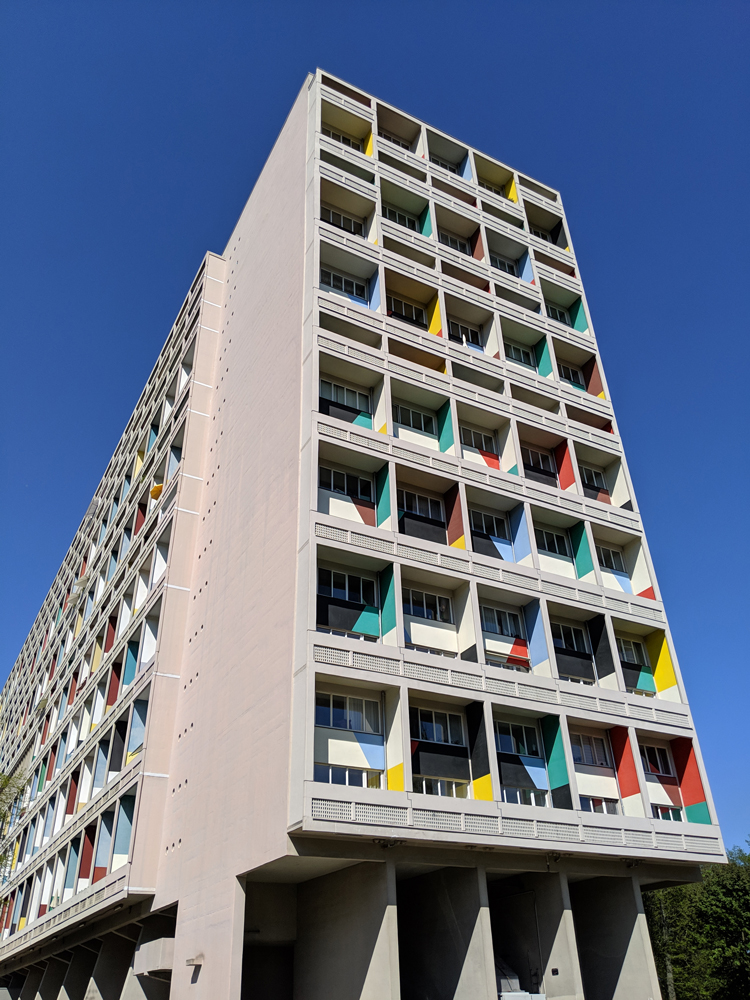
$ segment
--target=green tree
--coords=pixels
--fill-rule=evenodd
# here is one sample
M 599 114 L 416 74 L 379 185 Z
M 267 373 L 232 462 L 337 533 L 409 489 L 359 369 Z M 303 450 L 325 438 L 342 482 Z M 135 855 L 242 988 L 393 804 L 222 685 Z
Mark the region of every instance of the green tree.
M 655 958 L 664 997 L 668 1000 L 727 1000 L 731 997 L 750 997 L 750 852 L 734 846 L 728 853 L 728 863 L 702 865 L 702 882 L 645 893 L 644 900 Z

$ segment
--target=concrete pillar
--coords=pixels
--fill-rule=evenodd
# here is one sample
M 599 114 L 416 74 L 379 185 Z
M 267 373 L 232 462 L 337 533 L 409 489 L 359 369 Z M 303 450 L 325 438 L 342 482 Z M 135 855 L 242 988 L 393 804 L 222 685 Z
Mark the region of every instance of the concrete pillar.
M 484 870 L 476 868 L 445 868 L 438 871 L 398 882 L 398 914 L 401 1000 L 496 1000 L 497 996 L 489 907 Z
M 135 949 L 135 941 L 114 933 L 105 937 L 84 996 L 84 1000 L 120 1000 L 121 995 Z
M 194 1000 L 240 1000 L 241 990 L 245 900 L 244 880 L 232 877 L 220 880 L 204 880 L 195 891 L 181 898 L 176 923 L 171 996 L 177 998 L 189 997 Z
M 399 1000 L 399 990 L 395 871 L 391 862 L 361 864 L 300 884 L 297 896 L 297 938 L 294 957 L 294 1000 Z
M 55 958 L 48 959 L 47 967 L 39 984 L 35 1000 L 57 1000 L 66 974 L 68 969 L 68 963 Z
M 620 878 L 602 877 L 574 883 L 570 888 L 582 975 L 587 1000 L 660 1000 L 661 995 L 644 912 L 639 884 L 634 876 Z
M 0 986 L 0 1000 L 19 1000 L 25 978 L 25 974 L 20 974 L 16 972 L 4 977 L 5 981 L 4 985 Z
M 58 1000 L 83 1000 L 97 960 L 97 951 L 84 947 L 78 947 L 74 951 L 58 996 Z
M 43 966 L 31 966 L 28 971 L 25 982 L 19 995 L 19 1000 L 35 1000 L 37 992 L 45 971 L 45 967 Z

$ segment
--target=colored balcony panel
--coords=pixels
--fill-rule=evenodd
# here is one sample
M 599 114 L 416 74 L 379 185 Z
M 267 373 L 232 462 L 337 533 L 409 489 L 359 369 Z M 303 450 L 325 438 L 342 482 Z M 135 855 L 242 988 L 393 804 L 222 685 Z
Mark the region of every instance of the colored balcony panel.
M 380 637 L 380 614 L 378 604 L 378 590 L 376 574 L 370 571 L 340 569 L 334 566 L 319 566 L 317 573 L 317 627 L 334 633 L 352 634 L 375 638 Z
M 529 200 L 523 204 L 528 221 L 529 232 L 537 239 L 552 246 L 556 246 L 562 249 L 568 249 L 568 238 L 562 218 L 556 213 L 540 206 Z
M 469 703 L 464 709 L 472 780 L 472 799 L 492 801 L 494 797 L 490 767 L 488 738 L 484 716 L 484 704 L 478 701 Z
M 687 821 L 692 823 L 711 824 L 712 820 L 703 785 L 692 738 L 684 737 L 679 737 L 672 740 L 670 746 L 674 762 Z
M 454 581 L 432 573 L 419 580 L 413 580 L 405 568 L 402 572 L 402 605 L 404 625 L 404 641 L 407 647 L 426 652 L 453 657 L 457 656 L 459 647 L 456 617 L 455 597 L 453 589 Z
M 467 148 L 446 137 L 428 129 L 426 133 L 428 157 L 431 163 L 438 167 L 447 174 L 471 180 L 472 174 L 469 153 Z
M 323 513 L 373 527 L 376 527 L 376 485 L 373 474 L 365 470 L 353 469 L 323 458 L 318 469 L 318 510 Z
M 573 805 L 565 754 L 562 730 L 559 716 L 553 715 L 546 715 L 540 721 L 543 744 L 551 795 L 551 803 L 554 808 L 572 809 Z
M 389 645 L 396 645 L 398 641 L 396 606 L 397 598 L 393 566 L 389 563 L 378 574 L 378 581 L 381 606 L 381 618 L 382 642 Z
M 609 734 L 617 777 L 622 805 L 623 814 L 627 816 L 644 817 L 643 801 L 629 731 L 626 726 L 618 726 L 610 729 Z
M 92 884 L 98 881 L 106 876 L 108 870 L 114 820 L 114 810 L 107 810 L 102 814 L 99 827 L 93 871 Z
M 656 630 L 645 637 L 645 644 L 650 664 L 653 671 L 653 677 L 658 697 L 667 700 L 678 702 L 682 700 L 679 691 L 676 675 L 666 634 L 661 630 Z
M 358 116 L 339 106 L 324 100 L 321 103 L 321 131 L 324 136 L 333 142 L 347 149 L 371 155 L 371 140 L 372 126 L 370 120 Z
M 128 862 L 135 806 L 135 794 L 126 794 L 120 798 L 113 847 L 111 867 L 111 871 L 114 871 Z

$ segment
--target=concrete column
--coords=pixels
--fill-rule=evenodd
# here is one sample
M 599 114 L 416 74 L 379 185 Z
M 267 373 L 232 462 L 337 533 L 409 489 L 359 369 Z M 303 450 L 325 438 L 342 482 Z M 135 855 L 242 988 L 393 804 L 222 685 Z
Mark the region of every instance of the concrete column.
M 19 1000 L 35 1000 L 37 992 L 46 968 L 42 965 L 40 966 L 31 966 L 28 971 L 25 982 L 19 995 Z
M 54 958 L 48 960 L 47 967 L 37 989 L 35 1000 L 57 1000 L 66 974 L 68 969 L 68 963 Z
M 398 886 L 398 911 L 401 1000 L 495 1000 L 497 996 L 489 910 L 484 870 L 475 868 L 445 868 L 438 871 L 402 881 Z
M 297 899 L 297 939 L 294 958 L 294 1000 L 399 1000 L 399 991 L 395 872 L 390 862 L 361 864 L 300 884 Z
M 571 897 L 575 919 L 579 954 L 586 1000 L 660 1000 L 661 994 L 649 937 L 639 884 L 634 876 L 618 878 L 603 877 L 577 882 L 571 886 Z
M 120 1000 L 122 992 L 135 949 L 135 941 L 116 934 L 110 934 L 104 939 L 84 996 L 84 1000 Z
M 66 973 L 57 1000 L 83 1000 L 97 960 L 97 952 L 89 948 L 77 947 L 74 952 Z

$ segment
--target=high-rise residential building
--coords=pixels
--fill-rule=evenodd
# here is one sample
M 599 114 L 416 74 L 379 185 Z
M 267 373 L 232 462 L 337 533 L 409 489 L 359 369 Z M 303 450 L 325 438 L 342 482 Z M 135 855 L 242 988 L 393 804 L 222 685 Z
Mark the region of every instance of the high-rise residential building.
M 643 908 L 642 891 L 697 879 L 701 861 L 723 859 L 723 847 L 559 192 L 320 70 L 307 78 L 222 255 L 207 254 L 2 693 L 0 769 L 19 786 L 5 829 L 0 916 L 0 997 L 246 1000 L 485 1000 L 501 996 L 597 1000 L 656 1000 L 660 994 Z

